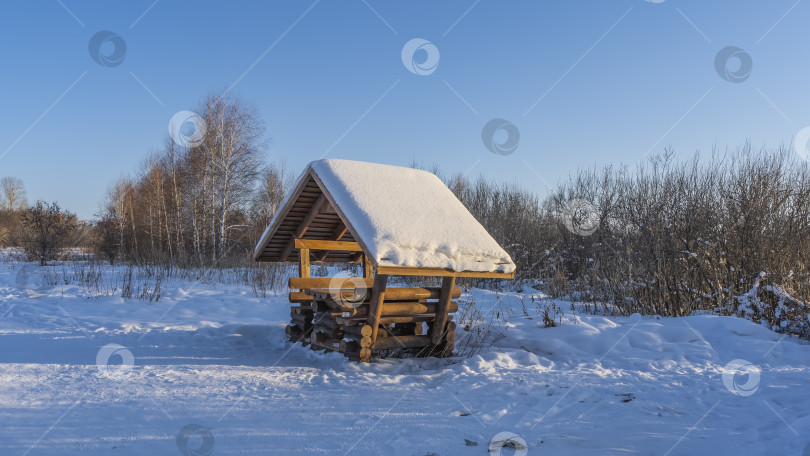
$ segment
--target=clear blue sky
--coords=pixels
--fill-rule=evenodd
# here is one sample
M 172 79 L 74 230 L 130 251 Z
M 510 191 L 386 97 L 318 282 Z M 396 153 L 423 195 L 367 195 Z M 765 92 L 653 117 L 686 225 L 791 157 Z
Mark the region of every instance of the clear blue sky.
M 270 160 L 284 161 L 297 172 L 308 162 L 324 156 L 404 165 L 414 159 L 440 168 L 515 182 L 540 193 L 578 168 L 609 163 L 633 163 L 650 151 L 657 152 L 671 144 L 683 156 L 718 145 L 734 147 L 749 139 L 756 145 L 789 144 L 798 131 L 810 124 L 810 92 L 807 88 L 810 1 L 782 0 L 680 0 L 477 1 L 319 1 L 194 1 L 154 0 L 118 2 L 28 0 L 0 4 L 0 174 L 24 179 L 30 199 L 56 200 L 85 218 L 93 215 L 109 183 L 136 169 L 144 157 L 166 140 L 168 120 L 178 111 L 192 109 L 205 94 L 230 89 L 232 94 L 255 105 L 266 122 Z M 519 146 L 510 156 L 491 153 L 481 141 L 482 127 L 493 118 L 507 119 L 521 132 Z M 401 50 L 414 37 L 430 41 L 440 52 L 438 67 L 429 75 L 412 74 L 402 63 Z M 115 32 L 126 42 L 124 61 L 115 67 L 100 66 L 90 56 L 87 43 L 100 29 Z M 739 83 L 723 80 L 715 69 L 715 55 L 726 46 L 737 46 L 752 57 L 751 76 Z M 728 67 L 734 73 L 741 62 L 732 58 Z M 419 51 L 414 58 L 421 63 L 426 51 Z

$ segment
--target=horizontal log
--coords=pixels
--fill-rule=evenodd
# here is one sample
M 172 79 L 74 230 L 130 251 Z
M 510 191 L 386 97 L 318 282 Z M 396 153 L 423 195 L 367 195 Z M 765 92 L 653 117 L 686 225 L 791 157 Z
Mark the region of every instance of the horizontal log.
M 290 312 L 290 317 L 293 323 L 297 323 L 299 322 L 303 324 L 311 324 L 312 320 L 312 317 L 308 315 L 304 314 L 297 314 L 293 312 Z
M 312 296 L 308 295 L 303 292 L 290 292 L 288 296 L 289 303 L 308 303 L 313 300 Z
M 289 278 L 289 288 L 306 290 L 304 293 L 317 299 L 328 300 L 358 301 L 362 297 L 367 302 L 370 298 L 371 278 L 353 278 L 349 280 L 335 282 L 335 278 Z M 388 287 L 385 292 L 385 301 L 414 301 L 426 299 L 439 299 L 441 292 L 440 287 Z M 452 298 L 459 298 L 462 290 L 458 287 L 453 288 Z M 366 285 L 362 286 L 364 281 Z
M 318 332 L 327 334 L 330 338 L 339 339 L 343 338 L 343 331 L 336 329 L 319 325 L 315 325 L 312 329 L 313 332 Z
M 331 310 L 331 307 L 327 305 L 328 304 L 322 301 L 314 300 L 313 300 L 311 304 L 311 308 L 316 312 L 326 312 Z
M 294 289 L 331 288 L 343 288 L 343 283 L 352 286 L 360 285 L 364 283 L 370 287 L 373 282 L 373 278 L 337 278 L 327 277 L 311 278 L 291 277 L 288 281 L 289 288 Z
M 357 325 L 353 326 L 344 326 L 343 331 L 345 335 L 351 335 L 357 337 L 370 337 L 372 331 L 370 326 L 366 325 Z
M 338 329 L 342 326 L 336 319 L 331 317 L 326 315 L 321 315 L 320 318 L 317 314 L 313 319 L 313 324 L 334 329 Z
M 291 312 L 301 315 L 308 314 L 312 314 L 314 309 L 310 306 L 292 306 L 291 308 Z
M 437 303 L 405 301 L 386 302 L 383 303 L 382 312 L 382 316 L 404 315 L 408 315 L 428 313 L 436 313 Z M 368 305 L 362 305 L 362 306 L 341 313 L 341 317 L 368 316 Z M 454 301 L 448 307 L 449 313 L 458 312 L 458 303 Z
M 326 349 L 332 351 L 336 351 L 339 349 L 340 339 L 334 339 L 330 337 L 326 334 L 321 332 L 313 332 L 310 337 L 310 342 L 313 347 L 318 347 Z
M 374 343 L 373 349 L 377 350 L 399 348 L 408 348 L 421 347 L 431 345 L 431 340 L 430 336 L 416 335 L 410 336 L 390 337 L 379 339 Z
M 315 240 L 307 239 L 295 239 L 295 248 L 299 249 L 320 250 L 339 251 L 360 252 L 363 250 L 357 242 L 343 241 Z
M 427 313 L 425 314 L 409 315 L 389 316 L 381 317 L 379 324 L 405 323 L 428 322 L 435 320 L 436 314 L 434 313 Z M 362 322 L 367 322 L 367 317 L 338 317 L 337 322 L 342 325 L 347 326 L 352 326 Z M 453 315 L 448 315 L 448 319 L 452 319 Z

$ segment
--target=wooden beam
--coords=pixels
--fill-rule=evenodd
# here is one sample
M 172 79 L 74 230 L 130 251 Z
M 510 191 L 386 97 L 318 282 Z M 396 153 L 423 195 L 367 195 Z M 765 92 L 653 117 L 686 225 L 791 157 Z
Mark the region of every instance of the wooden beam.
M 327 201 L 326 197 L 322 193 L 313 204 L 308 214 L 304 218 L 293 234 L 293 237 L 285 248 L 280 257 L 280 261 L 285 261 L 292 251 L 295 246 L 294 242 L 296 238 L 299 238 L 304 235 L 312 222 L 317 216 L 321 209 Z
M 377 274 L 396 275 L 412 275 L 421 276 L 444 277 L 455 277 L 490 278 L 513 279 L 515 275 L 514 271 L 510 273 L 494 272 L 479 272 L 469 271 L 459 272 L 436 268 L 397 267 L 393 266 L 381 266 L 377 265 Z
M 310 268 L 310 250 L 302 247 L 299 251 L 299 273 L 300 277 L 305 278 L 309 278 L 311 273 Z
M 450 305 L 453 288 L 455 287 L 455 277 L 445 277 L 442 282 L 441 293 L 437 306 L 436 312 L 436 316 L 431 335 L 432 342 L 435 344 L 439 344 L 441 342 L 444 335 L 445 326 L 448 319 L 448 312 Z
M 335 230 L 333 237 L 335 240 L 339 241 L 345 234 L 348 230 L 348 229 L 345 224 L 341 221 Z
M 363 252 L 361 247 L 357 242 L 343 241 L 317 240 L 306 239 L 294 239 L 294 244 L 295 248 L 304 248 L 312 250 L 346 251 L 351 252 Z
M 388 276 L 384 274 L 377 274 L 374 279 L 372 290 L 369 312 L 367 323 L 372 327 L 371 342 L 372 348 L 377 338 L 377 337 L 385 295 Z
M 373 277 L 373 266 L 367 255 L 364 252 L 363 257 L 363 263 L 364 277 L 369 278 Z

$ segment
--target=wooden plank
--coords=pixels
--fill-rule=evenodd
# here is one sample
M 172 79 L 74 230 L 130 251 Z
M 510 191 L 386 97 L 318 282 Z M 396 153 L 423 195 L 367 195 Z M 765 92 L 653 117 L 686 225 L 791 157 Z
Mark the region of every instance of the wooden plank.
M 337 251 L 358 252 L 362 252 L 362 248 L 357 242 L 324 240 L 302 239 L 295 239 L 294 244 L 295 248 L 304 248 L 312 250 L 328 250 Z
M 439 344 L 442 339 L 446 322 L 448 321 L 448 315 L 451 299 L 452 291 L 455 286 L 455 277 L 445 277 L 442 282 L 441 293 L 437 307 L 436 317 L 431 337 L 434 344 Z
M 381 317 L 382 307 L 384 302 L 388 276 L 384 274 L 377 274 L 373 282 L 369 313 L 367 323 L 372 327 L 371 341 L 372 347 L 377 339 L 378 330 Z
M 292 251 L 295 246 L 294 241 L 295 238 L 299 238 L 305 234 L 310 224 L 315 218 L 323 206 L 327 202 L 325 197 L 322 193 L 315 201 L 307 215 L 298 226 L 293 234 L 293 238 L 282 253 L 280 257 L 281 261 L 285 261 Z
M 310 262 L 310 253 L 309 249 L 303 248 L 299 250 L 299 273 L 300 277 L 305 278 L 309 278 L 311 273 Z
M 490 278 L 513 279 L 515 274 L 514 272 L 509 273 L 491 272 L 477 272 L 469 271 L 459 272 L 435 268 L 421 268 L 405 267 L 383 266 L 377 265 L 377 274 L 396 275 L 409 275 L 439 277 L 460 277 L 483 278 Z

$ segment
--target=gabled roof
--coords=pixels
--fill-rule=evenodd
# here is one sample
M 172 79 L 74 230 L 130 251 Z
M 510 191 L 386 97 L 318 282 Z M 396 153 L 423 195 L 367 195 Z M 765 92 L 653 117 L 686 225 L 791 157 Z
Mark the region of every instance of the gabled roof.
M 327 159 L 310 163 L 262 236 L 254 252 L 254 258 L 259 261 L 291 261 L 297 259 L 294 238 L 325 240 L 356 241 L 372 263 L 391 274 L 414 273 L 412 268 L 420 268 L 421 275 L 439 275 L 443 271 L 453 275 L 512 276 L 516 267 L 510 257 L 434 173 L 402 167 L 347 160 Z M 315 260 L 342 262 L 357 261 L 357 254 L 352 252 L 325 252 Z

